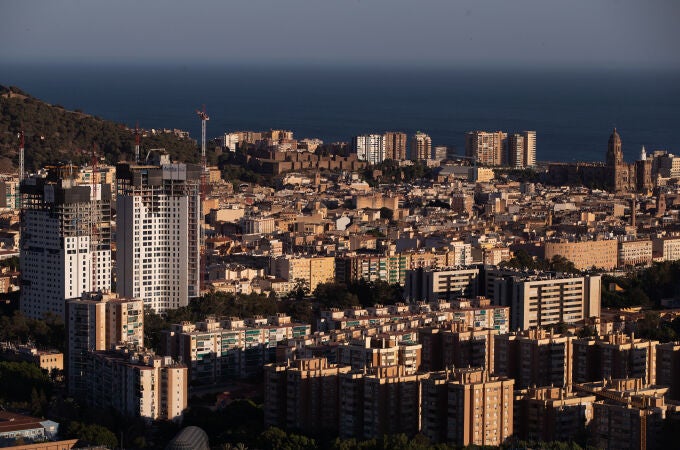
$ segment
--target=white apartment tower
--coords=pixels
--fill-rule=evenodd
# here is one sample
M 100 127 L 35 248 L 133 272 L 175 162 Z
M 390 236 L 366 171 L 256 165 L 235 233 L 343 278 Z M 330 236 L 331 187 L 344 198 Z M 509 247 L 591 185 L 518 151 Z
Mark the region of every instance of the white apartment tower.
M 200 199 L 200 184 L 201 166 L 190 164 L 170 163 L 168 155 L 156 156 L 152 164 L 137 164 L 126 162 L 117 165 L 116 197 L 117 291 L 122 297 L 140 298 L 144 301 L 144 305 L 158 313 L 187 305 L 189 298 L 198 297 L 200 289 L 200 234 L 201 228 Z
M 360 135 L 353 138 L 353 151 L 356 153 L 359 160 L 367 161 L 371 164 L 378 164 L 386 159 L 385 150 L 384 136 L 377 134 L 368 134 L 364 135 Z
M 109 292 L 111 285 L 111 185 L 100 182 L 96 177 L 87 184 L 78 184 L 79 168 L 69 165 L 52 168 L 46 175 L 29 177 L 21 183 L 22 206 L 20 257 L 21 284 L 20 309 L 27 317 L 40 318 L 49 313 L 64 317 L 66 300 L 78 298 L 85 292 L 96 291 Z

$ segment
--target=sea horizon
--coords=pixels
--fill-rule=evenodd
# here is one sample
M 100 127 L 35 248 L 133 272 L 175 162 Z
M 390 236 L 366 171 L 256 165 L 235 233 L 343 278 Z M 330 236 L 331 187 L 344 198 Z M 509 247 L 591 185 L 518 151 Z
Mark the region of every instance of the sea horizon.
M 556 68 L 409 66 L 257 64 L 107 64 L 103 65 L 3 63 L 0 67 L 0 84 L 13 85 L 42 100 L 132 126 L 138 121 L 142 128 L 176 128 L 189 131 L 193 139 L 200 137 L 200 123 L 194 111 L 205 105 L 209 116 L 208 137 L 213 138 L 230 131 L 245 130 L 291 129 L 297 138 L 320 138 L 325 142 L 348 141 L 357 134 L 395 130 L 412 134 L 419 130 L 432 136 L 432 146 L 454 146 L 459 154 L 464 153 L 464 132 L 475 130 L 516 132 L 526 130 L 537 130 L 537 160 L 542 161 L 603 161 L 609 135 L 615 126 L 622 137 L 625 160 L 637 160 L 643 144 L 649 152 L 659 149 L 680 153 L 680 133 L 675 133 L 680 120 L 680 70 L 602 67 L 592 69 Z

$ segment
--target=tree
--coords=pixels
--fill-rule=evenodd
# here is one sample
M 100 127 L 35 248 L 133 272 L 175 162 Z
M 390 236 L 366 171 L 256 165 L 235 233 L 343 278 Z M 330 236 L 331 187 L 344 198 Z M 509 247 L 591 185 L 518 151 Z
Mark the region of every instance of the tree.
M 294 299 L 301 300 L 308 296 L 310 292 L 309 284 L 306 279 L 302 278 L 296 278 L 294 281 L 294 285 L 292 290 L 288 294 L 288 299 Z
M 552 259 L 550 260 L 549 265 L 550 270 L 558 272 L 567 273 L 581 273 L 575 266 L 573 262 L 561 255 L 554 255 Z
M 342 309 L 360 305 L 357 295 L 349 292 L 346 285 L 342 283 L 333 282 L 329 283 L 322 283 L 318 285 L 314 293 L 316 300 L 321 307 L 330 308 L 338 308 Z
M 77 438 L 82 444 L 106 446 L 110 448 L 114 448 L 118 445 L 118 441 L 113 432 L 103 426 L 94 424 L 89 425 L 78 422 L 71 422 L 68 427 L 66 435 L 70 438 Z

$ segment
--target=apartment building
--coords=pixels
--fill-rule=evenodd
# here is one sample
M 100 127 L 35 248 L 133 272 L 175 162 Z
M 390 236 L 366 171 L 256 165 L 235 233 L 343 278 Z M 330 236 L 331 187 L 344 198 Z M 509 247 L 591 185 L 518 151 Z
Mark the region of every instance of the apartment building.
M 496 305 L 509 306 L 511 311 L 511 329 L 525 329 L 562 323 L 572 323 L 592 317 L 599 316 L 601 299 L 601 276 L 597 275 L 580 276 L 571 274 L 546 272 L 531 274 L 517 272 L 513 274 L 508 271 L 491 269 L 485 272 L 487 292 L 493 291 L 493 300 Z
M 588 270 L 593 267 L 607 270 L 611 270 L 617 267 L 619 256 L 618 250 L 619 244 L 617 240 L 598 240 L 596 241 L 562 242 L 545 242 L 544 247 L 544 258 L 549 261 L 555 256 L 559 255 L 571 261 L 577 270 Z
M 115 294 L 104 294 L 98 292 L 83 294 L 82 298 L 66 301 L 66 328 L 67 340 L 65 369 L 68 383 L 69 394 L 81 397 L 85 395 L 85 380 L 84 375 L 86 371 L 87 357 L 88 352 L 109 350 L 112 346 L 119 344 L 128 344 L 134 346 L 142 346 L 144 341 L 144 328 L 143 324 L 144 310 L 143 302 L 139 299 L 132 299 L 120 298 Z
M 189 298 L 197 297 L 200 292 L 200 255 L 202 216 L 199 187 L 202 168 L 198 165 L 171 163 L 168 155 L 154 155 L 152 164 L 120 163 L 116 169 L 116 200 L 117 290 L 122 296 L 141 298 L 146 306 L 158 313 L 188 305 Z
M 663 423 L 669 408 L 664 399 L 667 388 L 652 386 L 647 387 L 643 380 L 639 378 L 622 378 L 575 385 L 574 389 L 597 397 L 597 401 L 593 403 L 593 420 L 591 425 L 594 445 L 598 448 L 636 450 L 650 448 L 660 448 L 658 439 L 661 434 Z
M 373 337 L 367 336 L 337 347 L 337 363 L 351 367 L 355 370 L 362 370 L 368 368 L 383 366 L 393 366 L 397 365 L 403 367 L 404 374 L 409 375 L 414 374 L 420 370 L 422 346 L 411 340 L 399 339 L 395 336 L 385 335 Z
M 337 434 L 338 430 L 341 392 L 339 388 L 339 375 L 351 372 L 350 367 L 331 364 L 324 358 L 297 359 L 286 365 L 280 364 L 270 364 L 265 367 L 265 406 L 264 410 L 265 426 L 276 426 L 282 428 L 294 429 L 309 434 L 315 434 L 322 432 Z
M 525 131 L 520 133 L 513 133 L 507 136 L 507 165 L 514 168 L 521 169 L 527 167 L 535 166 L 536 160 L 536 131 Z
M 336 257 L 335 262 L 336 280 L 340 282 L 351 283 L 362 279 L 366 281 L 382 281 L 392 284 L 396 284 L 405 285 L 406 272 L 410 266 L 410 254 L 401 253 L 403 254 L 383 255 L 361 255 Z
M 680 259 L 680 237 L 663 237 L 661 238 L 655 238 L 652 240 L 653 244 L 653 257 L 655 260 L 672 261 Z
M 83 377 L 85 381 L 85 394 L 83 398 L 90 406 L 104 410 L 111 408 L 120 413 L 132 417 L 140 417 L 150 420 L 180 420 L 187 406 L 188 388 L 188 380 L 187 367 L 174 361 L 169 357 L 160 357 L 145 351 L 139 352 L 122 347 L 113 351 L 89 352 L 86 357 L 87 363 Z
M 383 138 L 385 153 L 385 159 L 391 159 L 397 161 L 403 161 L 407 159 L 406 155 L 407 145 L 407 134 L 402 132 L 395 132 L 389 131 L 384 133 Z
M 475 158 L 478 163 L 488 166 L 499 166 L 506 163 L 506 158 L 505 153 L 507 134 L 500 131 L 495 132 L 477 131 L 473 131 L 466 134 L 466 156 Z
M 406 272 L 405 296 L 408 301 L 423 301 L 432 302 L 438 300 L 449 300 L 461 297 L 466 298 L 470 298 L 480 294 L 478 290 L 477 282 L 479 274 L 479 269 L 472 267 L 464 268 L 429 269 L 420 269 L 410 270 Z
M 441 368 L 454 367 L 471 367 L 482 368 L 490 372 L 494 369 L 494 337 L 500 333 L 500 330 L 486 327 L 468 327 L 466 322 L 460 321 L 454 321 L 447 327 L 443 329 L 440 334 L 441 338 Z
M 680 400 L 680 343 L 676 342 L 671 342 L 667 343 L 656 345 L 656 381 L 658 385 L 669 386 L 668 398 L 674 400 Z
M 487 370 L 476 368 L 460 368 L 453 371 L 431 373 L 429 377 L 422 380 L 422 433 L 433 442 L 448 442 L 458 446 L 480 445 L 485 446 L 498 446 L 513 434 L 513 392 L 514 380 L 490 376 Z
M 111 185 L 93 179 L 91 184 L 78 184 L 78 167 L 68 165 L 51 168 L 45 176 L 33 176 L 22 181 L 20 191 L 23 199 L 22 204 L 20 255 L 20 269 L 22 280 L 20 295 L 20 309 L 26 316 L 38 319 L 49 313 L 65 318 L 65 301 L 81 297 L 83 292 L 98 291 L 108 292 L 111 288 Z
M 385 366 L 375 368 L 370 374 L 364 375 L 361 379 L 363 386 L 363 402 L 354 405 L 363 409 L 363 432 L 361 436 L 364 439 L 380 438 L 385 435 L 403 433 L 410 436 L 417 434 L 420 430 L 421 420 L 421 409 L 420 382 L 429 375 L 425 374 L 407 374 L 402 366 Z M 341 415 L 351 414 L 355 411 L 344 410 Z
M 386 434 L 405 433 L 412 436 L 420 431 L 420 381 L 428 375 L 407 375 L 401 366 L 380 366 L 357 371 L 348 366 L 328 364 L 325 358 L 313 358 L 294 361 L 290 364 L 270 364 L 265 367 L 265 423 L 317 433 L 324 430 L 342 437 L 354 437 L 363 439 L 378 438 Z
M 656 355 L 658 341 L 642 339 L 620 333 L 616 333 L 592 338 L 574 339 L 573 344 L 574 362 L 573 371 L 573 383 L 582 383 L 605 379 L 638 378 L 642 380 L 645 385 L 656 385 L 656 370 L 657 366 Z
M 575 336 L 567 335 L 560 335 L 541 329 L 533 329 L 494 336 L 495 357 L 494 373 L 514 379 L 517 389 L 523 389 L 533 386 L 554 386 L 561 387 L 570 385 L 572 380 L 573 349 L 572 344 Z
M 161 331 L 161 354 L 183 361 L 187 366 L 190 381 L 201 384 L 207 384 L 234 378 L 245 378 L 261 373 L 262 365 L 275 361 L 277 345 L 284 340 L 308 336 L 311 332 L 311 325 L 292 323 L 289 316 L 280 314 L 268 318 L 258 317 L 246 319 L 233 318 L 220 321 L 210 317 L 203 321 L 195 323 L 187 322 L 172 325 L 170 330 Z
M 432 144 L 430 136 L 419 131 L 411 137 L 409 147 L 410 145 L 410 159 L 414 161 L 424 161 L 430 159 L 432 151 Z
M 366 161 L 370 164 L 377 164 L 383 161 L 387 158 L 385 150 L 385 145 L 384 136 L 379 134 L 368 134 L 356 136 L 352 139 L 352 148 L 358 159 L 362 161 Z
M 514 435 L 517 439 L 542 442 L 561 441 L 568 442 L 585 431 L 586 427 L 593 418 L 593 405 L 597 399 L 595 395 L 583 392 L 572 391 L 570 386 L 560 387 L 547 386 L 549 387 L 534 387 L 516 392 L 514 401 L 515 427 Z
M 653 256 L 653 245 L 652 240 L 634 240 L 630 241 L 619 241 L 618 246 L 618 267 L 645 266 L 651 264 Z
M 255 216 L 245 216 L 240 219 L 240 221 L 243 234 L 266 234 L 273 233 L 276 229 L 275 220 L 273 217 Z
M 274 276 L 295 283 L 301 280 L 313 292 L 319 284 L 332 282 L 335 278 L 335 257 L 300 257 L 288 255 L 274 258 L 272 258 L 270 266 L 270 273 Z

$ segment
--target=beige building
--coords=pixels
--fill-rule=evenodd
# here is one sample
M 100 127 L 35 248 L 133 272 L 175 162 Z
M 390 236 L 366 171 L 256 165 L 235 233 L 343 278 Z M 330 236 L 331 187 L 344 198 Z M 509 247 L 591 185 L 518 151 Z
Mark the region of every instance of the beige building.
M 507 137 L 506 133 L 499 131 L 495 132 L 475 131 L 466 133 L 466 156 L 475 158 L 480 164 L 488 166 L 499 166 L 504 164 L 506 159 L 504 155 L 505 146 Z
M 338 363 L 349 366 L 356 370 L 382 366 L 402 366 L 404 374 L 409 375 L 414 374 L 420 370 L 422 345 L 411 341 L 396 339 L 396 336 L 389 336 L 377 336 L 373 338 L 369 336 L 355 340 L 345 345 L 337 346 L 337 359 Z
M 118 298 L 117 294 L 88 293 L 83 295 L 82 299 L 71 300 L 66 303 L 66 325 L 67 341 L 65 370 L 67 375 L 69 394 L 74 395 L 83 395 L 85 388 L 83 374 L 85 370 L 87 352 L 109 350 L 113 345 L 120 344 L 143 345 L 144 331 L 143 325 L 144 311 L 143 302 L 139 299 Z
M 490 376 L 488 372 L 481 369 L 472 368 L 432 373 L 429 378 L 422 381 L 422 433 L 434 442 L 448 442 L 458 446 L 478 445 L 483 446 L 498 446 L 513 434 L 513 394 L 514 380 Z
M 593 403 L 593 419 L 591 425 L 591 431 L 593 439 L 593 445 L 598 448 L 631 450 L 661 448 L 659 440 L 667 413 L 670 407 L 664 400 L 667 388 L 658 386 L 647 387 L 641 378 L 622 378 L 575 385 L 574 389 L 597 397 L 597 401 Z M 677 412 L 677 404 L 672 407 Z
M 160 357 L 151 353 L 130 351 L 124 347 L 116 351 L 87 353 L 87 364 L 84 374 L 86 393 L 84 397 L 89 405 L 101 409 L 112 408 L 124 415 L 154 420 L 180 420 L 187 406 L 188 386 L 188 378 L 187 367 L 177 363 L 169 357 Z
M 576 269 L 583 270 L 587 270 L 593 267 L 608 270 L 616 268 L 618 263 L 618 241 L 614 240 L 601 240 L 597 241 L 569 242 L 546 242 L 544 245 L 544 258 L 549 261 L 555 256 L 560 255 L 574 263 Z
M 572 391 L 570 386 L 564 387 L 545 387 L 531 388 L 517 392 L 515 398 L 515 438 L 526 440 L 547 442 L 556 441 L 571 441 L 583 431 L 593 418 L 593 405 L 596 400 L 596 396 L 591 394 Z
M 651 240 L 636 240 L 632 241 L 620 241 L 618 244 L 618 266 L 623 267 L 645 265 L 651 264 L 653 255 L 653 246 Z
M 351 371 L 350 367 L 343 367 L 333 364 L 329 364 L 326 358 L 310 358 L 291 361 L 290 365 L 278 364 L 272 364 L 265 366 L 265 401 L 264 405 L 265 426 L 276 426 L 282 428 L 295 429 L 308 434 L 314 434 L 323 431 L 333 434 L 338 434 L 338 420 L 340 405 L 339 376 Z
M 573 383 L 582 383 L 605 379 L 636 378 L 642 379 L 645 385 L 652 385 L 656 383 L 656 352 L 658 341 L 642 339 L 619 333 L 593 338 L 574 339 L 573 344 L 574 357 L 573 362 Z
M 431 155 L 431 138 L 426 133 L 418 132 L 411 137 L 410 144 L 410 159 L 414 161 L 424 161 L 430 159 Z
M 493 371 L 494 363 L 494 337 L 500 334 L 500 330 L 486 327 L 468 327 L 466 322 L 453 322 L 448 329 L 441 330 L 441 353 L 442 363 L 441 368 L 452 367 L 471 367 L 482 368 L 488 371 Z
M 653 239 L 653 255 L 654 259 L 659 259 L 665 261 L 674 261 L 680 259 L 680 237 L 666 237 L 662 238 L 657 238 Z
M 276 277 L 281 278 L 294 283 L 303 279 L 312 294 L 317 286 L 322 283 L 328 283 L 334 281 L 335 275 L 335 257 L 297 257 L 288 255 L 272 259 L 270 269 L 271 274 Z
M 680 400 L 680 342 L 670 342 L 668 343 L 660 344 L 656 346 L 656 381 L 658 385 L 669 386 L 668 398 L 675 400 Z
M 392 132 L 388 131 L 383 135 L 383 139 L 385 151 L 385 159 L 390 159 L 398 161 L 406 160 L 407 138 L 407 134 L 402 132 Z
M 495 336 L 495 374 L 506 376 L 515 380 L 517 389 L 523 389 L 532 386 L 566 386 L 571 384 L 572 378 L 573 349 L 572 342 L 575 336 L 554 334 L 543 329 L 536 328 L 519 332 Z

